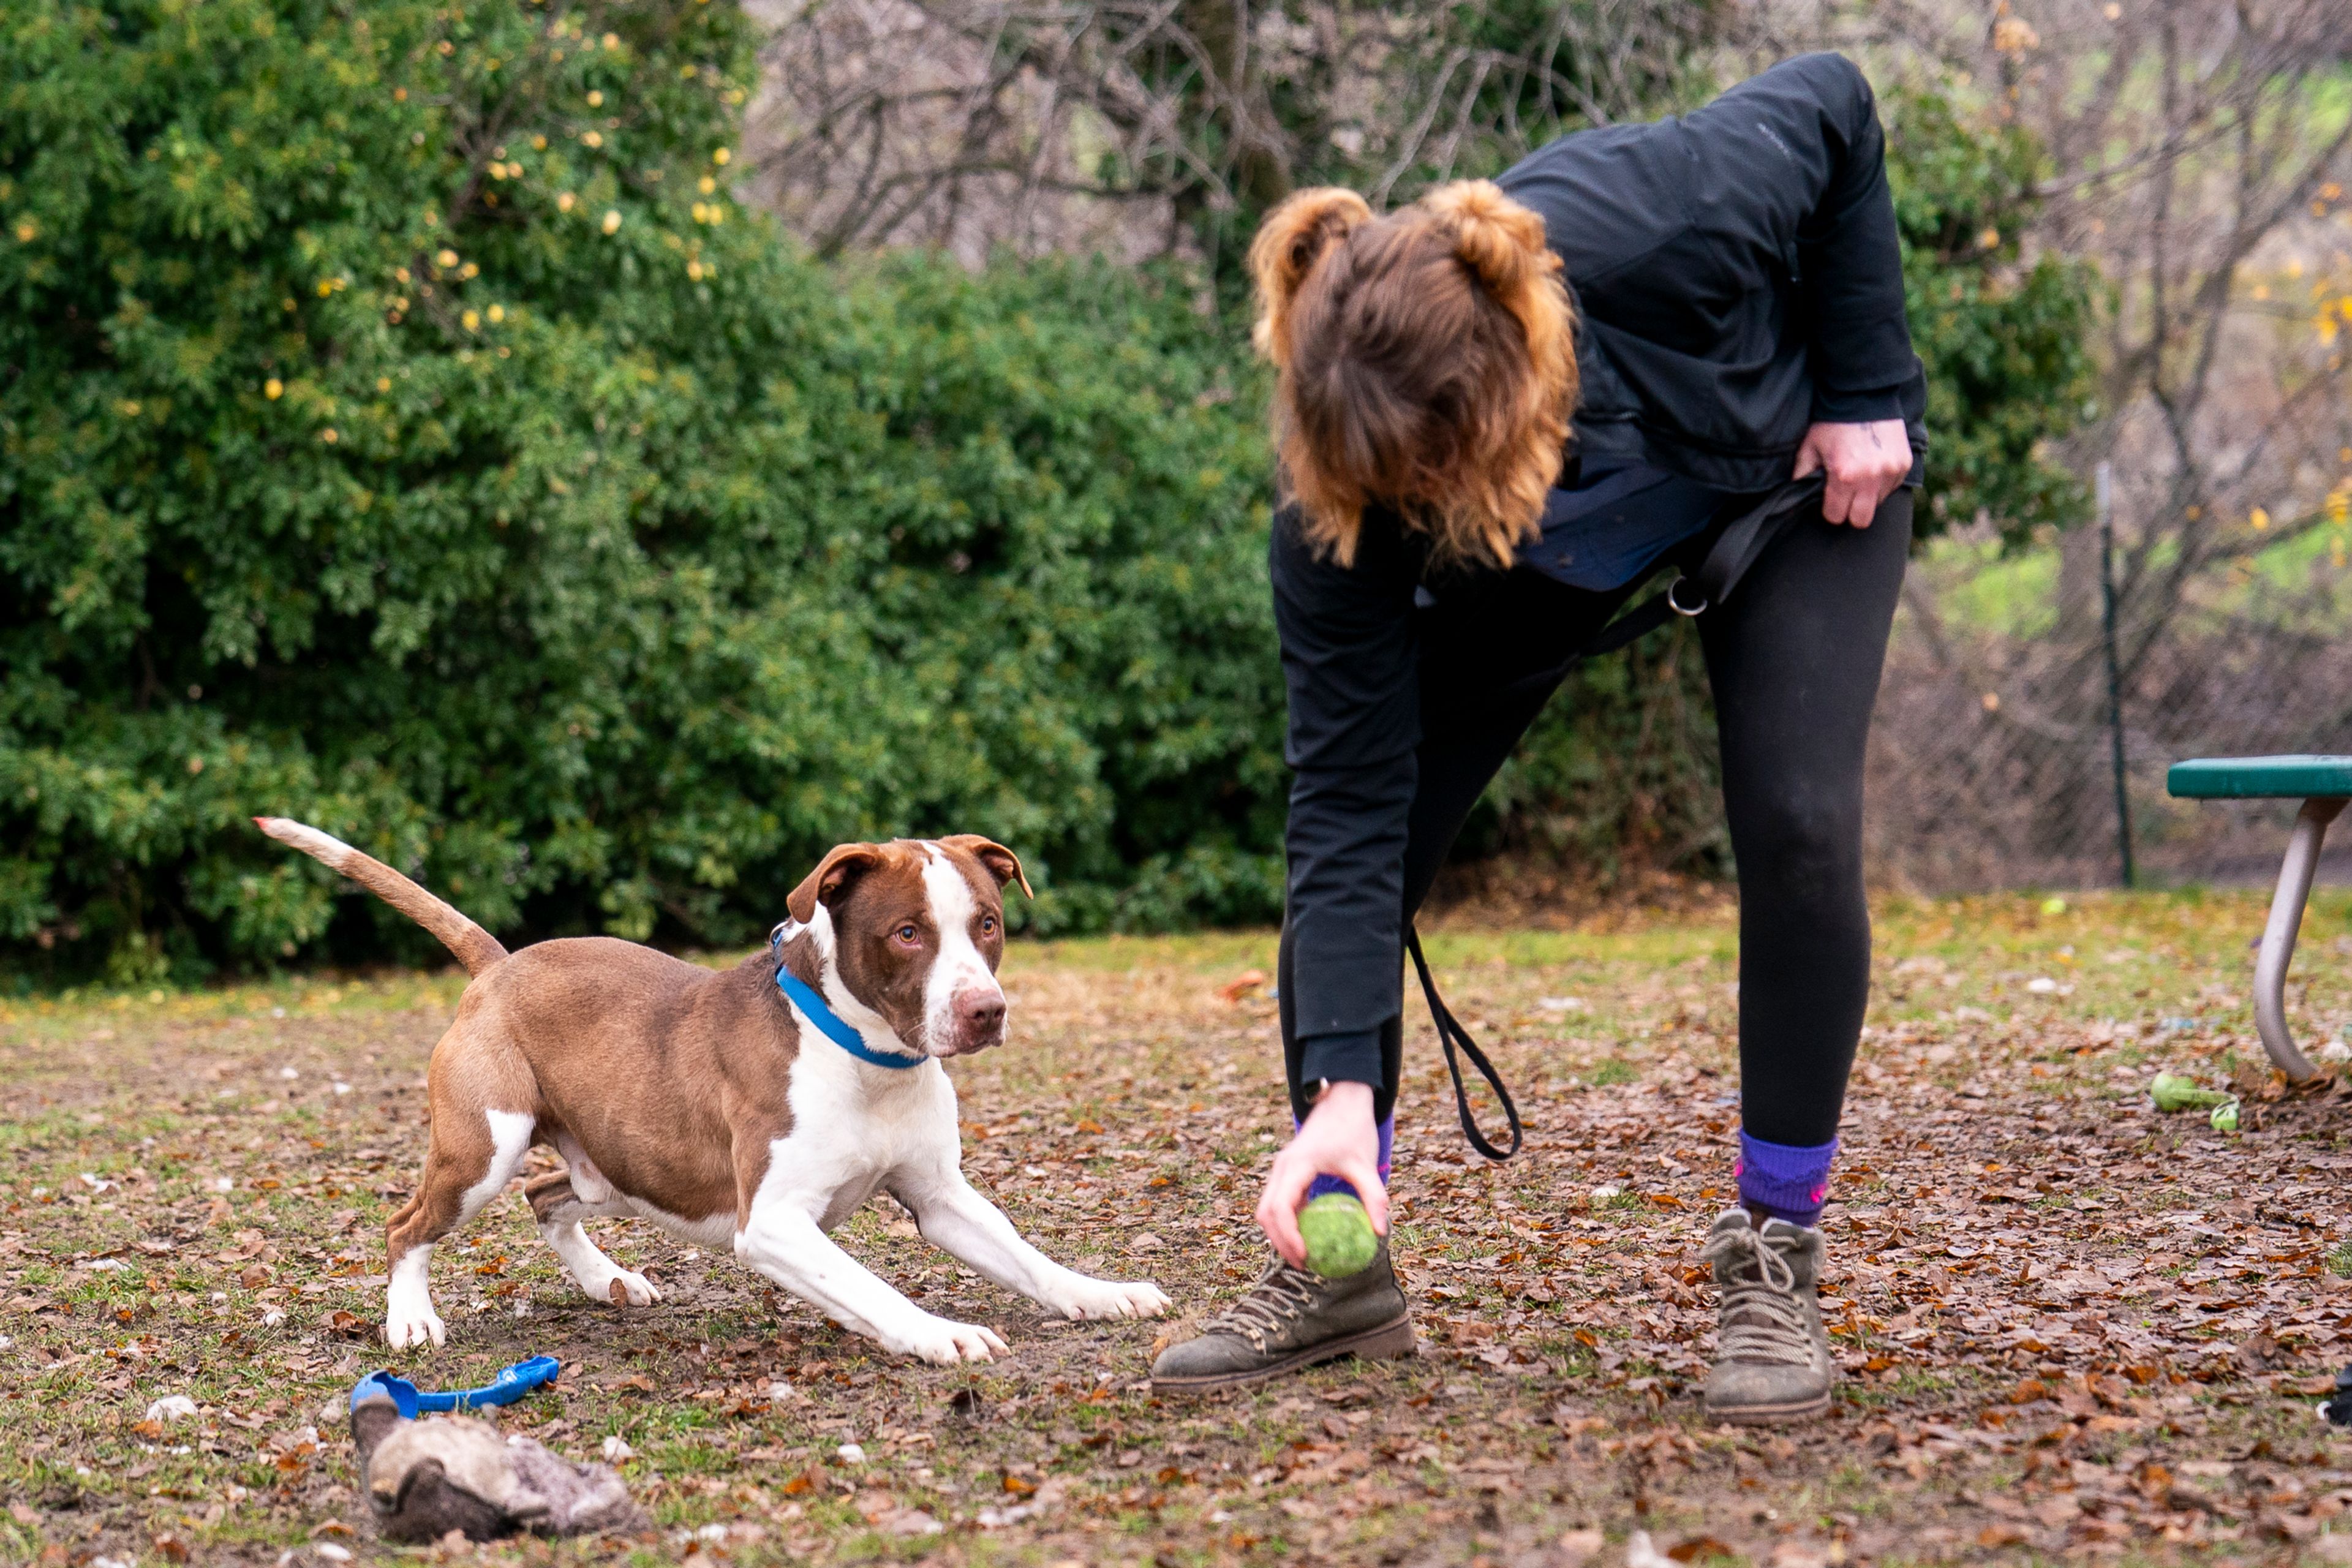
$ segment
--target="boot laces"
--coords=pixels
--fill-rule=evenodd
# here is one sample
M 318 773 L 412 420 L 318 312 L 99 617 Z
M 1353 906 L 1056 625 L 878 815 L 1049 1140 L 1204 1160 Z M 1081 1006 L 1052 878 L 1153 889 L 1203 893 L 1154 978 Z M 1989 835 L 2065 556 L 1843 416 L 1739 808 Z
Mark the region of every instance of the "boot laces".
M 1727 1265 L 1731 1281 L 1722 1285 L 1720 1356 L 1725 1361 L 1809 1366 L 1816 1354 L 1802 1301 L 1795 1290 L 1795 1269 L 1784 1255 L 1752 1229 L 1726 1230 L 1709 1240 L 1701 1258 L 1711 1265 Z
M 1249 1293 L 1207 1322 L 1203 1331 L 1234 1333 L 1247 1337 L 1258 1351 L 1265 1351 L 1268 1336 L 1280 1331 L 1315 1303 L 1318 1279 L 1277 1258 Z

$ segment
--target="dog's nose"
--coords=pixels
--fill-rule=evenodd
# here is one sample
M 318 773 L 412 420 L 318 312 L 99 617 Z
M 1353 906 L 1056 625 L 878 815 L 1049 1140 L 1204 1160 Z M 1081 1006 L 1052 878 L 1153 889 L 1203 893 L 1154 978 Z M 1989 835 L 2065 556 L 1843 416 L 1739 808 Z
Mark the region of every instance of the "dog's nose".
M 959 993 L 952 1005 L 961 1033 L 967 1041 L 988 1041 L 1002 1034 L 1007 1011 L 1005 1000 L 1001 991 L 992 988 L 985 991 L 972 990 Z

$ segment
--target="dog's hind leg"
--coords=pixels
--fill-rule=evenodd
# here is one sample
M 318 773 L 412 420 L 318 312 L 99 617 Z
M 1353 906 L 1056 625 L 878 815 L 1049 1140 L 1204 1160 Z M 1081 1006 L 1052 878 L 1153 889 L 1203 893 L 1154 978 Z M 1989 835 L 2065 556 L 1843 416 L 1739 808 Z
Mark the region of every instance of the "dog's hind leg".
M 528 1105 L 535 1099 L 527 1072 L 501 1073 L 494 1062 L 484 1062 L 476 1043 L 453 1031 L 436 1049 L 427 1076 L 433 1115 L 427 1155 L 418 1191 L 386 1227 L 390 1271 L 385 1325 L 386 1342 L 394 1349 L 445 1342 L 446 1328 L 429 1299 L 428 1267 L 433 1244 L 473 1217 L 508 1184 L 531 1143 L 537 1119 L 530 1110 L 497 1109 L 498 1104 Z
M 617 1266 L 585 1233 L 581 1220 L 614 1211 L 605 1205 L 584 1202 L 576 1190 L 571 1172 L 558 1172 L 533 1178 L 524 1188 L 543 1239 L 555 1251 L 567 1272 L 592 1299 L 644 1307 L 661 1300 L 659 1289 L 642 1274 Z

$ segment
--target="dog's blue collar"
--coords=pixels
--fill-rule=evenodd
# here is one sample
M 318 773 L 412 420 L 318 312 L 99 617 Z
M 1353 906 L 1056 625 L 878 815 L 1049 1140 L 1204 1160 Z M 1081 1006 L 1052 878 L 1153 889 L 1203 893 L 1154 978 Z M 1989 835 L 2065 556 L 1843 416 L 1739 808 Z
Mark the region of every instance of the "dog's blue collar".
M 920 1067 L 926 1058 L 877 1051 L 866 1044 L 860 1034 L 836 1014 L 817 992 L 791 973 L 781 960 L 781 941 L 774 943 L 779 962 L 775 978 L 780 990 L 818 1029 L 850 1055 L 871 1065 L 898 1070 Z

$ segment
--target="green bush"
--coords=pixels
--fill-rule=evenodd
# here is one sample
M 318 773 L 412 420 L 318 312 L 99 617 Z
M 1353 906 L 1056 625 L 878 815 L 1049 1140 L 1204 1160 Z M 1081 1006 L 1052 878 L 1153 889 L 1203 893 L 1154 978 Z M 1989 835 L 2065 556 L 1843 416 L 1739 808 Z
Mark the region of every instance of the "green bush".
M 891 833 L 982 830 L 1025 854 L 1045 926 L 1262 916 L 1278 903 L 1280 707 L 1263 594 L 1264 458 L 1231 346 L 1175 287 L 1077 264 L 973 277 L 916 258 L 854 276 L 812 266 L 726 195 L 722 160 L 752 67 L 736 7 L 683 0 L 609 7 L 164 0 L 100 8 L 34 0 L 10 14 L 0 79 L 0 937 L 26 970 L 132 980 L 323 953 L 427 957 L 430 942 L 253 831 L 251 813 L 299 816 L 417 875 L 495 930 L 733 942 L 751 938 L 830 843 Z
M 1889 95 L 1889 166 L 1905 252 L 1907 307 L 1916 347 L 1928 372 L 1932 463 L 1919 532 L 1923 538 L 1949 527 L 1987 520 L 2015 547 L 2043 527 L 2072 525 L 2085 516 L 2085 498 L 2078 479 L 2047 459 L 2047 446 L 2075 430 L 2088 413 L 2094 388 L 2089 342 L 2100 283 L 2090 263 L 2044 251 L 2027 265 L 2023 244 L 2040 203 L 2035 188 L 2047 163 L 2035 139 L 2021 127 L 1972 119 L 1946 94 L 1916 89 Z

